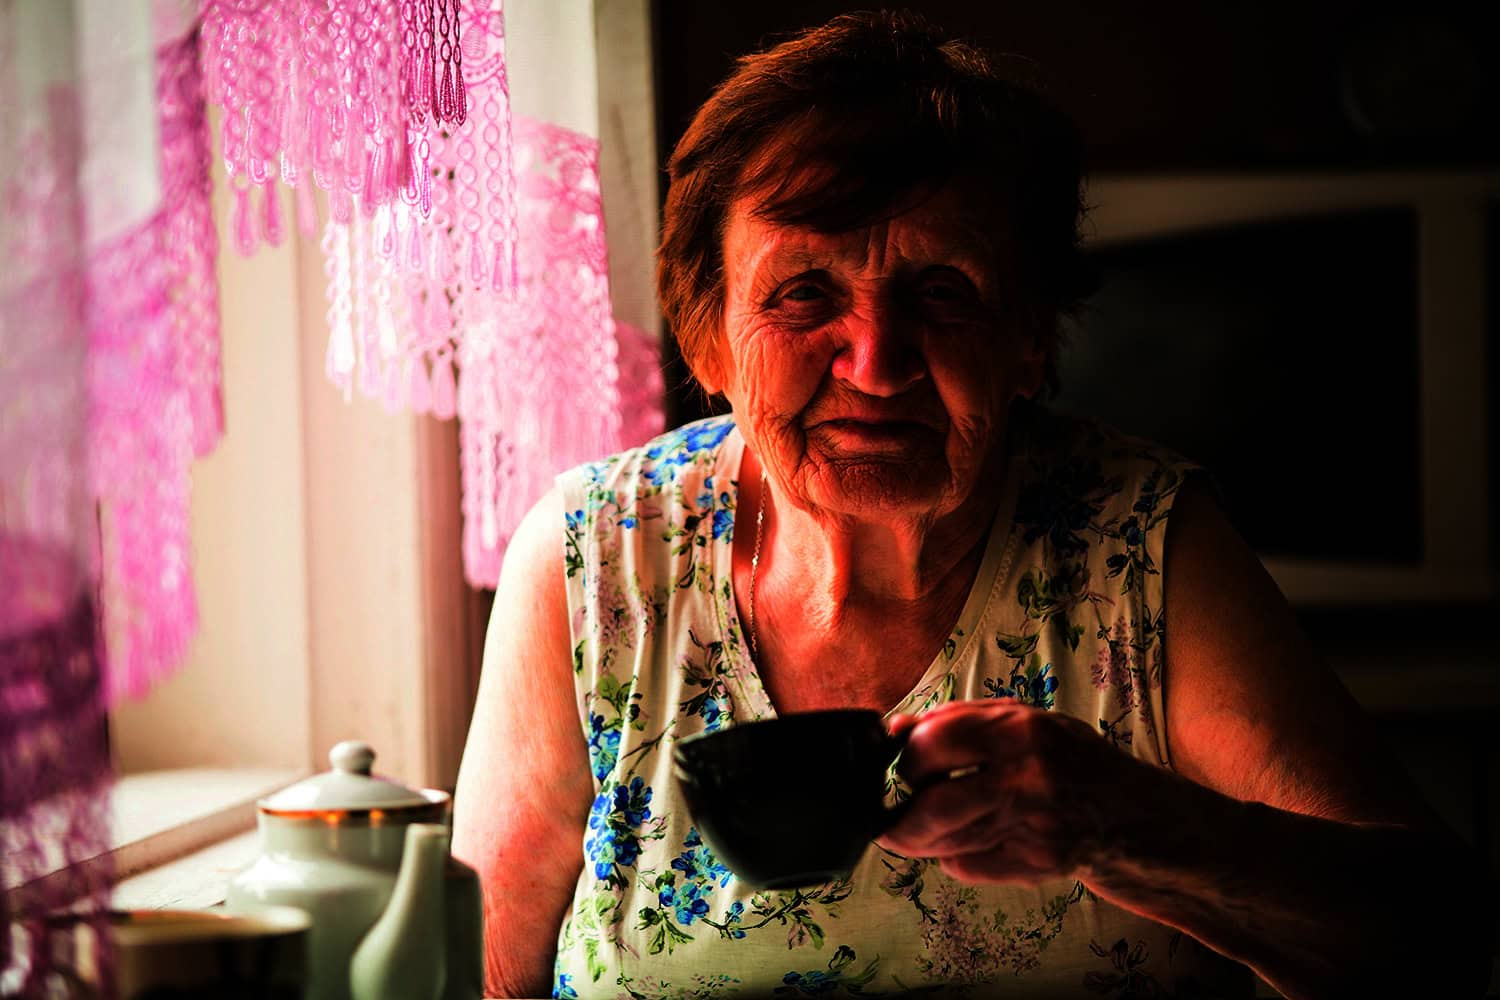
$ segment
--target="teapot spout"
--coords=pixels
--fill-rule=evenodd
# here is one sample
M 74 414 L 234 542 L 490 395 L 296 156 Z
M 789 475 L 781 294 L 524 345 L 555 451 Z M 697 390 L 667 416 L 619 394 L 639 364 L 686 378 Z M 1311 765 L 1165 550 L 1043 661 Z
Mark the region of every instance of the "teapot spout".
M 443 994 L 446 978 L 444 871 L 449 849 L 449 830 L 444 824 L 413 823 L 407 827 L 400 870 L 389 904 L 355 950 L 350 967 L 350 985 L 352 1000 L 436 1000 Z

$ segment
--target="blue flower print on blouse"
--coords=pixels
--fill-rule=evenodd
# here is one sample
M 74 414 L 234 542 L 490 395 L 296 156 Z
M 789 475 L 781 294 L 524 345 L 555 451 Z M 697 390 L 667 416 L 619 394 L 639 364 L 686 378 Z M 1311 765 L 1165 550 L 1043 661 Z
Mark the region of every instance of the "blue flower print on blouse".
M 991 698 L 1013 698 L 1024 704 L 1043 709 L 1052 709 L 1055 704 L 1055 695 L 1058 685 L 1057 677 L 1052 674 L 1053 665 L 1049 662 L 1042 665 L 1034 655 L 1023 673 L 1018 666 L 1013 666 L 1009 678 L 1003 683 L 994 678 L 986 678 L 983 685 Z
M 645 785 L 642 777 L 636 777 L 631 780 L 628 790 L 622 786 L 615 789 L 616 808 L 624 815 L 626 823 L 636 829 L 652 815 L 649 805 L 652 798 L 652 789 Z
M 733 419 L 726 417 L 716 420 L 702 421 L 690 424 L 659 439 L 646 453 L 646 458 L 651 460 L 643 471 L 646 479 L 654 486 L 661 486 L 664 480 L 676 479 L 676 469 L 687 465 L 701 454 L 717 447 L 733 428 Z
M 670 867 L 678 874 L 669 874 L 658 880 L 658 901 L 662 907 L 669 908 L 679 925 L 688 926 L 710 912 L 708 898 L 716 888 L 727 886 L 733 874 L 716 860 L 708 848 L 704 845 L 696 828 L 690 828 L 683 844 L 685 850 L 672 860 Z M 737 902 L 731 907 L 729 923 L 737 923 L 743 914 L 743 903 Z M 726 931 L 727 936 L 744 937 L 743 931 Z
M 685 851 L 671 862 L 671 867 L 683 873 L 685 879 L 710 883 L 710 889 L 715 882 L 720 887 L 726 886 L 733 874 L 724 866 L 718 862 L 707 846 L 703 844 L 701 837 L 696 828 L 691 828 L 684 841 Z
M 878 957 L 857 975 L 845 975 L 846 970 L 856 961 L 856 953 L 848 945 L 841 945 L 828 963 L 828 970 L 793 971 L 785 974 L 782 986 L 776 988 L 774 993 L 807 996 L 824 996 L 840 988 L 855 995 L 862 993 L 862 988 L 874 978 L 879 965 Z
M 606 786 L 593 802 L 589 819 L 589 833 L 585 841 L 585 854 L 594 867 L 595 876 L 600 880 L 624 888 L 628 883 L 620 869 L 634 866 L 640 854 L 640 827 L 651 815 L 652 789 L 639 777 L 634 777 L 628 787 L 622 785 Z
M 709 905 L 706 899 L 702 898 L 702 887 L 691 883 L 680 887 L 673 884 L 664 885 L 660 890 L 658 898 L 661 905 L 672 909 L 676 921 L 683 926 L 690 926 L 694 920 L 707 915 L 709 911 Z
M 728 711 L 728 704 L 721 698 L 707 698 L 702 701 L 697 714 L 705 720 L 705 732 L 713 732 L 722 728 Z
M 552 995 L 557 1000 L 578 1000 L 578 994 L 571 984 L 571 974 L 559 974 Z
M 588 747 L 592 772 L 596 780 L 602 783 L 615 767 L 621 738 L 621 719 L 612 726 L 606 726 L 604 716 L 599 714 L 591 714 L 590 719 L 590 728 Z
M 1120 489 L 1120 484 L 1105 477 L 1097 460 L 1072 458 L 1049 467 L 1047 475 L 1035 477 L 1022 488 L 1017 502 L 1016 523 L 1025 528 L 1024 540 L 1028 544 L 1044 538 L 1058 556 L 1080 555 L 1088 551 L 1087 531 L 1107 502 Z
M 746 935 L 745 930 L 734 926 L 742 922 L 745 907 L 743 901 L 737 900 L 731 904 L 725 924 L 725 932 L 731 939 L 743 939 Z
M 1143 481 L 1140 493 L 1131 510 L 1148 518 L 1155 512 L 1162 499 L 1175 493 L 1181 483 L 1181 476 L 1170 474 L 1164 467 L 1158 467 L 1148 474 Z
M 722 539 L 727 542 L 733 540 L 734 510 L 733 498 L 728 491 L 721 491 L 716 498 L 714 491 L 714 478 L 709 476 L 704 479 L 701 491 L 696 498 L 696 509 L 701 513 L 713 512 L 711 523 L 712 537 L 715 541 Z
M 776 993 L 798 993 L 808 996 L 817 996 L 831 992 L 838 987 L 838 978 L 836 974 L 817 970 L 811 970 L 803 973 L 789 972 L 783 978 L 785 986 L 777 989 Z
M 733 428 L 733 420 L 727 419 L 694 423 L 685 428 L 685 432 L 682 436 L 686 448 L 693 452 L 701 452 L 714 449 L 720 444 Z

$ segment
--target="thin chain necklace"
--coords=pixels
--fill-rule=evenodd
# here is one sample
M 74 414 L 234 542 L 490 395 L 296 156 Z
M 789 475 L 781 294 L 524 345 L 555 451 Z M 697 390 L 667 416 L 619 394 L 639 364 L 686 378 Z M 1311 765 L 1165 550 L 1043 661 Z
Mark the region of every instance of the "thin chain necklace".
M 756 656 L 758 647 L 755 620 L 755 598 L 758 564 L 762 548 L 765 507 L 765 498 L 767 490 L 767 475 L 763 466 L 757 506 L 755 542 L 752 557 L 748 603 L 748 633 L 749 647 L 752 657 Z

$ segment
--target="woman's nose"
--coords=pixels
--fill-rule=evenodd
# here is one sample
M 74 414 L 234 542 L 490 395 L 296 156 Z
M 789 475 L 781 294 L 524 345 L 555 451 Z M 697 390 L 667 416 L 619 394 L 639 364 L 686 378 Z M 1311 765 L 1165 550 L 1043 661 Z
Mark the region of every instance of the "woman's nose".
M 870 396 L 885 397 L 898 395 L 926 376 L 926 364 L 918 345 L 914 323 L 902 316 L 898 307 L 884 306 L 854 314 L 846 319 L 844 342 L 833 358 L 832 374 L 852 388 Z

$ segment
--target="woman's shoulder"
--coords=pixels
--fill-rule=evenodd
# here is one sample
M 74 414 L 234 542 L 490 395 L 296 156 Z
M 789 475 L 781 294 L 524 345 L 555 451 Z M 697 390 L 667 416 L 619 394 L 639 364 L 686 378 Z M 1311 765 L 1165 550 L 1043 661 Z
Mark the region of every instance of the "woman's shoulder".
M 730 447 L 739 443 L 733 419 L 727 415 L 691 422 L 605 459 L 580 465 L 556 477 L 566 512 L 567 532 L 578 539 L 620 536 L 621 532 L 650 529 L 651 536 L 669 544 L 666 549 L 676 556 L 684 544 L 699 546 L 731 537 L 736 490 L 734 484 L 736 456 Z
M 731 414 L 698 420 L 667 431 L 638 446 L 621 451 L 600 460 L 584 463 L 562 473 L 557 479 L 565 490 L 570 486 L 618 486 L 632 482 L 641 490 L 658 492 L 680 483 L 695 471 L 712 470 L 735 425 Z
M 1037 409 L 1025 418 L 1023 467 L 1015 517 L 1028 543 L 1044 539 L 1055 556 L 1076 557 L 1091 549 L 1114 557 L 1120 548 L 1135 549 L 1150 532 L 1152 544 L 1160 546 L 1160 535 L 1180 487 L 1201 467 L 1166 446 L 1124 432 L 1094 419 Z

